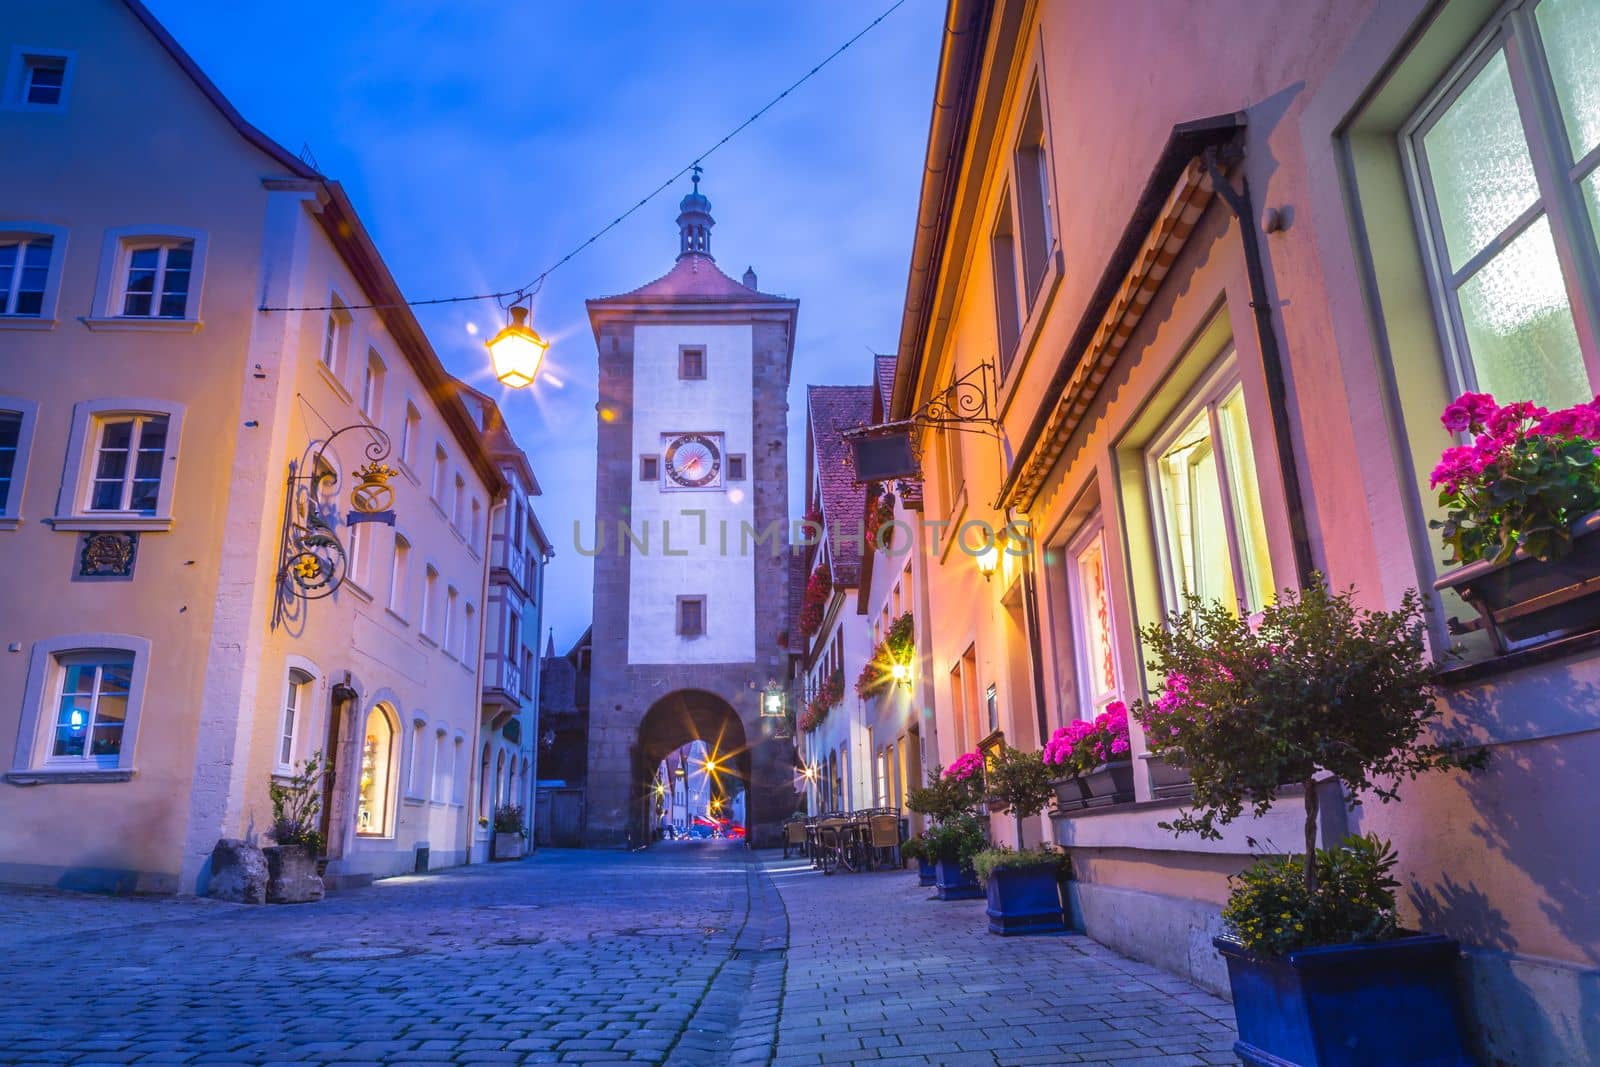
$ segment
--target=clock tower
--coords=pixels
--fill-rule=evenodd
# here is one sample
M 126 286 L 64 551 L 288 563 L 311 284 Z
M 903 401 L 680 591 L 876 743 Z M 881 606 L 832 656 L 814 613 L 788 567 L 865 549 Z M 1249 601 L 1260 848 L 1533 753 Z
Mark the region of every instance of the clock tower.
M 595 529 L 579 541 L 593 555 L 594 585 L 586 842 L 595 845 L 645 843 L 654 833 L 652 784 L 658 764 L 671 752 L 695 739 L 706 742 L 714 788 L 728 798 L 742 791 L 753 844 L 775 843 L 780 821 L 794 809 L 792 744 L 780 719 L 761 716 L 763 690 L 784 679 L 787 650 L 787 403 L 798 301 L 759 292 L 753 270 L 738 281 L 721 272 L 710 251 L 714 222 L 695 167 L 692 191 L 679 203 L 677 260 L 665 275 L 627 293 L 587 301 L 598 353 L 599 383 Z

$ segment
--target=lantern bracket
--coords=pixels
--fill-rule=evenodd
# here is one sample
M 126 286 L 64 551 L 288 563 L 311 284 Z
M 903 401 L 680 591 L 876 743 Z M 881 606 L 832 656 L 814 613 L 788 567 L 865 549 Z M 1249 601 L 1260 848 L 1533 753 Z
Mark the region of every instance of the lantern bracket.
M 896 480 L 921 480 L 920 468 L 922 431 L 930 427 L 946 431 L 977 433 L 1001 438 L 1000 426 L 994 412 L 993 363 L 985 362 L 975 366 L 933 395 L 906 418 L 848 430 L 841 435 L 849 446 L 843 462 L 855 472 L 855 484 Z

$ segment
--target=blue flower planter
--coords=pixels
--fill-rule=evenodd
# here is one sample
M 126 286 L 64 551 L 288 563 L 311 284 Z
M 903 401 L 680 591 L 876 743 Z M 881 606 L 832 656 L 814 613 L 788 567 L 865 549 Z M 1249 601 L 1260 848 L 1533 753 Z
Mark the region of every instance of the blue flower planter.
M 998 868 L 990 874 L 987 884 L 989 932 L 1004 936 L 1062 931 L 1066 928 L 1055 866 L 1030 866 L 1024 867 Z
M 1213 940 L 1227 962 L 1239 1035 L 1233 1052 L 1252 1067 L 1467 1067 L 1475 1062 L 1466 1052 L 1455 977 L 1459 948 L 1454 940 L 1424 933 L 1383 942 L 1314 947 L 1293 952 L 1282 958 L 1261 957 L 1228 937 Z
M 930 860 L 918 858 L 918 867 L 919 886 L 934 886 L 936 882 L 936 864 Z
M 942 901 L 975 899 L 985 896 L 985 890 L 977 884 L 976 875 L 971 866 L 956 860 L 941 859 L 937 861 L 935 898 Z

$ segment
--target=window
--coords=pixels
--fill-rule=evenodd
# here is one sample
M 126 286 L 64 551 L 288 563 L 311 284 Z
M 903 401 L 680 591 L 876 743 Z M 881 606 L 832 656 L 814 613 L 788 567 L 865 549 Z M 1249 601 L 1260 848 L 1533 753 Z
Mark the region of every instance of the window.
M 439 573 L 431 564 L 425 567 L 425 579 L 423 593 L 421 628 L 421 634 L 433 640 L 437 640 L 439 604 L 438 599 L 438 589 Z
M 457 473 L 454 479 L 454 487 L 451 512 L 451 523 L 458 532 L 464 530 L 464 506 L 466 494 L 465 482 L 461 474 Z
M 426 722 L 418 717 L 412 723 L 406 791 L 406 796 L 411 799 L 421 799 L 426 797 L 429 753 L 425 745 Z
M 1529 400 L 1555 409 L 1590 399 L 1600 381 L 1600 351 L 1574 325 L 1574 300 L 1591 312 L 1600 302 L 1600 281 L 1588 267 L 1600 226 L 1600 95 L 1600 54 L 1592 45 L 1600 34 L 1600 9 L 1586 0 L 1543 0 L 1511 8 L 1483 45 L 1435 94 L 1406 131 L 1421 224 L 1428 244 L 1440 327 L 1451 352 L 1453 387 L 1493 393 L 1500 401 Z M 1549 115 L 1555 121 L 1526 123 L 1525 117 Z
M 975 646 L 969 646 L 951 672 L 952 706 L 956 713 L 956 721 L 959 727 L 957 741 L 961 752 L 973 751 L 985 734 L 981 731 L 978 701 Z
M 1021 326 L 1016 275 L 1016 251 L 1012 215 L 1012 203 L 1009 192 L 1003 196 L 990 240 L 1000 373 L 1003 378 L 1016 352 Z
M 640 455 L 639 460 L 639 481 L 644 482 L 658 482 L 660 478 L 659 468 L 660 460 L 659 456 L 653 455 Z
M 679 378 L 685 380 L 703 380 L 706 376 L 706 354 L 704 346 L 680 346 L 679 355 Z
M 14 110 L 57 111 L 64 109 L 72 80 L 72 54 L 53 49 L 13 48 L 6 84 L 5 103 Z
M 464 803 L 464 787 L 465 783 L 464 768 L 464 761 L 465 739 L 461 735 L 454 738 L 451 766 L 451 787 L 450 794 L 452 803 L 458 805 Z
M 492 801 L 490 773 L 491 765 L 491 750 L 489 745 L 485 744 L 482 748 L 479 779 L 480 786 L 479 813 L 486 817 L 492 817 Z
M 1027 303 L 1030 308 L 1038 295 L 1047 270 L 1053 240 L 1051 219 L 1052 211 L 1047 150 L 1040 90 L 1036 84 L 1023 120 L 1014 154 L 1014 161 L 1017 231 L 1020 236 L 1022 275 Z
M 408 400 L 406 406 L 404 423 L 402 427 L 400 456 L 402 464 L 409 468 L 415 467 L 417 441 L 420 431 L 420 413 L 414 404 Z
M 469 546 L 476 549 L 479 543 L 481 533 L 482 507 L 480 500 L 475 495 L 470 501 L 470 523 Z
M 462 641 L 462 660 L 465 665 L 475 667 L 476 663 L 477 649 L 476 645 L 477 631 L 476 609 L 473 604 L 467 603 L 464 609 L 464 615 Z M 516 662 L 513 654 L 511 662 Z
M 875 784 L 874 803 L 879 806 L 886 806 L 891 803 L 888 784 L 886 752 L 880 749 L 875 758 Z
M 21 398 L 0 396 L 0 529 L 15 529 L 19 524 L 24 484 L 37 407 L 35 402 Z
M 17 237 L 0 236 L 0 315 L 37 318 L 43 315 L 50 278 L 50 268 L 54 244 L 54 237 L 42 235 L 25 235 Z
M 705 596 L 680 596 L 677 600 L 677 633 L 681 636 L 692 637 L 701 636 L 706 632 Z
M 459 594 L 455 586 L 447 586 L 443 615 L 443 627 L 440 642 L 442 649 L 449 655 L 455 655 L 458 628 L 457 615 Z
M 186 318 L 194 256 L 194 241 L 132 241 L 126 246 L 118 313 L 123 317 L 181 319 Z
M 92 651 L 57 655 L 56 661 L 60 671 L 60 691 L 55 706 L 54 730 L 46 762 L 69 761 L 88 761 L 115 766 L 123 745 L 133 665 L 133 655 L 120 652 Z
M 391 568 L 391 583 L 389 592 L 388 607 L 391 612 L 403 618 L 407 616 L 409 593 L 408 585 L 410 546 L 409 541 L 403 536 L 397 533 L 394 542 L 394 551 Z
M 155 515 L 165 462 L 168 421 L 167 415 L 139 415 L 112 416 L 97 420 L 92 477 L 85 507 L 91 511 L 129 512 L 142 515 Z
M 336 294 L 329 297 L 330 306 L 324 324 L 320 360 L 323 366 L 338 379 L 343 368 L 352 322 L 352 315 Z
M 436 444 L 431 492 L 432 499 L 442 508 L 445 498 L 447 479 L 448 456 L 442 445 Z
M 1169 609 L 1180 609 L 1191 595 L 1232 606 L 1249 614 L 1262 609 L 1273 587 L 1270 563 L 1243 394 L 1237 378 L 1226 371 L 1183 412 L 1175 427 L 1149 452 L 1150 476 L 1158 529 L 1162 575 Z
M 375 349 L 369 349 L 363 383 L 361 406 L 369 421 L 375 424 L 381 422 L 382 416 L 384 383 L 386 374 L 385 365 Z
M 390 834 L 390 818 L 394 772 L 395 725 L 390 713 L 384 705 L 376 705 L 370 711 L 366 722 L 358 783 L 357 835 L 382 837 Z
M 1077 685 L 1077 713 L 1089 720 L 1120 697 L 1119 673 L 1112 617 L 1103 520 L 1096 512 L 1067 544 L 1064 564 L 1074 658 L 1074 675 Z
M 746 479 L 746 456 L 742 454 L 731 454 L 728 458 L 727 477 L 729 481 L 742 481 Z
M 292 771 L 294 766 L 298 735 L 308 701 L 312 677 L 303 670 L 291 669 L 288 674 L 283 706 L 283 715 L 277 754 L 277 766 L 279 770 Z
M 434 741 L 433 758 L 432 788 L 430 798 L 435 803 L 442 804 L 448 802 L 450 795 L 450 783 L 451 765 L 448 761 L 447 733 L 442 727 L 436 730 Z

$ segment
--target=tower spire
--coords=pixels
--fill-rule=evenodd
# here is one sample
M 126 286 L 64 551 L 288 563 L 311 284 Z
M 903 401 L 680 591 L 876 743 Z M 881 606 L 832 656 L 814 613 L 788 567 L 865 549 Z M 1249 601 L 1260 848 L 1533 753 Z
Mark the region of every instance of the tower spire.
M 709 201 L 699 190 L 702 168 L 697 161 L 691 169 L 693 187 L 691 193 L 685 196 L 680 203 L 680 213 L 676 220 L 680 231 L 680 246 L 679 259 L 689 255 L 702 255 L 711 259 L 710 234 L 714 221 L 710 213 L 711 206 Z

